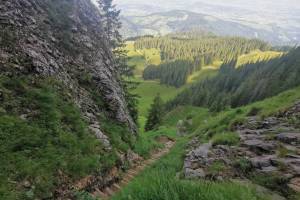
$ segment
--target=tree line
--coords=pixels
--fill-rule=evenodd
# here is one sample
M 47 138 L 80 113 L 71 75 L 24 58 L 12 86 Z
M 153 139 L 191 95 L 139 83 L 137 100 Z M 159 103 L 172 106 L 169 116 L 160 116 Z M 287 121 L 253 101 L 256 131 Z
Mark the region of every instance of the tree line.
M 144 80 L 150 80 L 159 79 L 161 84 L 164 84 L 176 87 L 180 87 L 186 83 L 189 75 L 193 74 L 192 73 L 201 69 L 201 65 L 196 65 L 190 61 L 182 60 L 177 60 L 169 62 L 163 63 L 159 65 L 150 65 L 144 70 L 143 75 Z
M 223 64 L 217 76 L 196 83 L 182 92 L 173 100 L 167 103 L 166 106 L 169 110 L 179 105 L 190 105 L 207 107 L 214 111 L 220 111 L 228 107 L 236 107 L 244 105 L 276 95 L 284 91 L 300 85 L 300 47 L 292 50 L 288 53 L 280 57 L 272 59 L 268 61 L 263 61 L 255 63 L 248 63 L 236 69 L 236 60 Z
M 161 58 L 163 61 L 182 60 L 189 60 L 195 62 L 203 62 L 203 64 L 208 65 L 212 64 L 215 60 L 226 61 L 236 59 L 241 55 L 249 53 L 254 50 L 258 49 L 263 51 L 268 50 L 271 48 L 268 44 L 262 41 L 255 39 L 248 39 L 237 37 L 226 37 L 216 36 L 212 34 L 198 34 L 183 33 L 179 34 L 173 34 L 161 37 L 143 37 L 136 40 L 135 45 L 135 49 L 155 48 L 160 49 L 161 53 Z

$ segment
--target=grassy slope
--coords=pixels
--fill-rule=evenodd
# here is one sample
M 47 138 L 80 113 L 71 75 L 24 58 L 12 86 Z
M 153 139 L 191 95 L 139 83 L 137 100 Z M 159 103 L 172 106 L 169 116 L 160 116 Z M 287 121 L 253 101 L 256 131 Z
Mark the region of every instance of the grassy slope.
M 152 139 L 154 135 L 164 134 L 177 139 L 177 144 L 172 150 L 170 154 L 163 158 L 157 163 L 147 169 L 131 183 L 119 194 L 112 199 L 117 200 L 125 200 L 129 199 L 134 200 L 181 200 L 185 199 L 194 200 L 249 200 L 256 200 L 261 199 L 268 200 L 272 199 L 269 194 L 262 194 L 256 191 L 253 185 L 244 185 L 228 182 L 215 183 L 208 181 L 189 181 L 178 178 L 178 173 L 182 169 L 184 150 L 189 139 L 195 136 L 200 136 L 204 142 L 213 136 L 220 135 L 228 131 L 233 123 L 241 121 L 253 107 L 260 109 L 259 115 L 263 117 L 270 115 L 280 110 L 288 107 L 300 99 L 300 88 L 285 92 L 275 97 L 271 98 L 243 107 L 229 110 L 215 114 L 210 114 L 206 109 L 191 107 L 182 107 L 178 108 L 167 115 L 164 121 L 164 126 L 160 128 L 157 132 L 150 132 L 147 136 Z M 179 139 L 176 135 L 174 126 L 177 120 L 186 118 L 188 116 L 192 116 L 194 124 L 191 130 L 193 133 L 185 137 Z
M 135 76 L 137 81 L 141 83 L 138 87 L 134 92 L 140 96 L 139 110 L 140 114 L 139 121 L 142 133 L 146 119 L 148 111 L 153 100 L 156 94 L 159 93 L 164 101 L 167 101 L 173 98 L 179 93 L 186 87 L 188 87 L 188 85 L 200 80 L 216 75 L 220 66 L 223 63 L 217 61 L 211 66 L 206 66 L 200 71 L 195 73 L 188 78 L 188 84 L 178 89 L 177 88 L 163 85 L 160 85 L 158 81 L 144 81 L 141 79 L 142 73 L 144 69 L 147 64 L 156 64 L 156 65 L 161 63 L 160 55 L 160 51 L 156 49 L 135 50 L 133 41 L 126 42 L 126 50 L 128 51 L 129 61 L 129 65 L 136 65 Z M 281 53 L 269 51 L 268 52 L 254 51 L 249 54 L 241 56 L 238 62 L 240 64 L 248 62 L 252 62 L 256 61 L 260 59 L 266 59 L 275 57 L 281 55 Z
M 155 96 L 159 93 L 164 101 L 167 101 L 175 97 L 181 90 L 173 87 L 162 85 L 157 81 L 145 81 L 141 79 L 144 68 L 149 64 L 157 65 L 161 63 L 160 55 L 160 51 L 156 49 L 134 50 L 134 42 L 130 41 L 126 43 L 126 48 L 125 48 L 128 52 L 129 61 L 128 64 L 136 66 L 135 73 L 135 81 L 140 82 L 139 86 L 133 91 L 136 95 L 137 93 L 140 97 L 139 108 L 139 121 L 141 129 L 141 132 L 143 132 L 143 128 L 145 123 L 148 111 L 153 100 Z
M 155 96 L 159 93 L 164 101 L 167 101 L 175 97 L 181 90 L 174 87 L 167 86 L 163 85 L 160 85 L 157 81 L 142 81 L 138 87 L 139 88 L 135 89 L 134 93 L 138 94 L 141 98 L 140 99 L 138 109 L 139 109 L 139 113 L 140 119 L 139 117 L 140 126 L 143 127 L 145 123 L 148 111 L 152 103 Z
M 284 92 L 274 97 L 266 99 L 262 101 L 256 102 L 252 104 L 238 108 L 234 109 L 229 109 L 226 111 L 221 112 L 214 116 L 210 116 L 205 123 L 199 126 L 195 132 L 196 134 L 201 135 L 203 132 L 203 130 L 210 130 L 210 136 L 216 134 L 222 134 L 222 133 L 230 130 L 232 125 L 235 123 L 241 122 L 246 117 L 249 112 L 253 109 L 259 110 L 258 115 L 263 118 L 274 114 L 279 111 L 288 107 L 292 106 L 295 102 L 300 100 L 300 87 Z
M 238 68 L 240 66 L 246 64 L 250 62 L 252 63 L 263 60 L 269 60 L 280 56 L 284 54 L 281 52 L 271 51 L 267 51 L 263 52 L 259 50 L 255 50 L 257 51 L 252 51 L 252 52 L 248 54 L 242 55 L 238 58 L 237 65 Z
M 206 78 L 210 78 L 217 74 L 218 70 L 218 68 L 214 68 L 206 67 L 199 71 L 192 74 L 192 75 L 188 77 L 187 83 L 190 84 L 195 82 Z
M 135 74 L 137 77 L 141 77 L 143 73 L 144 68 L 148 65 L 151 64 L 157 65 L 161 63 L 160 52 L 158 49 L 151 49 L 139 50 L 135 50 L 134 46 L 134 42 L 130 41 L 129 40 L 126 44 L 126 46 L 127 47 L 124 49 L 128 51 L 128 55 L 130 59 L 128 63 L 130 65 L 136 65 Z
M 117 200 L 125 200 L 129 199 L 136 200 L 179 200 L 183 199 L 224 200 L 272 199 L 267 195 L 258 194 L 252 185 L 243 186 L 233 183 L 214 183 L 207 181 L 189 181 L 178 179 L 178 173 L 182 169 L 184 150 L 188 141 L 193 137 L 198 135 L 206 141 L 215 134 L 216 141 L 225 140 L 220 135 L 230 130 L 230 125 L 236 121 L 242 120 L 245 115 L 251 110 L 253 106 L 261 108 L 260 114 L 263 116 L 268 115 L 280 109 L 291 105 L 295 100 L 300 98 L 300 88 L 287 92 L 270 99 L 247 106 L 242 108 L 232 109 L 216 114 L 212 115 L 207 109 L 190 106 L 180 107 L 167 114 L 163 121 L 163 125 L 156 131 L 142 133 L 140 138 L 135 145 L 138 152 L 145 156 L 149 155 L 149 150 L 153 149 L 157 145 L 154 140 L 158 135 L 166 135 L 177 140 L 177 144 L 173 149 L 170 154 L 165 157 L 158 163 L 150 167 L 146 170 L 131 183 L 119 194 L 112 199 Z M 156 81 L 142 81 L 141 85 L 134 91 L 142 97 L 139 105 L 141 125 L 143 125 L 147 114 L 147 110 L 152 102 L 153 98 L 156 93 L 160 93 L 165 101 L 172 98 L 181 90 L 170 87 L 162 86 Z M 193 124 L 188 128 L 192 134 L 182 138 L 178 138 L 176 134 L 176 125 L 178 120 L 187 118 L 192 116 Z M 201 71 L 189 77 L 188 84 L 192 83 L 197 80 L 216 75 L 219 63 L 212 67 L 206 67 Z M 269 58 L 273 56 L 278 56 L 279 54 L 272 52 L 263 53 L 259 52 L 252 52 L 251 54 L 242 56 L 239 63 L 257 60 L 263 58 Z M 142 63 L 139 59 L 137 63 L 139 70 L 143 70 L 143 66 L 138 66 Z M 213 133 L 206 135 L 203 133 Z M 232 134 L 228 134 L 232 139 Z
M 59 83 L 51 79 L 45 79 L 35 80 L 28 77 L 9 77 L 0 76 L 0 89 L 2 96 L 0 108 L 0 199 L 39 199 L 51 197 L 51 192 L 59 185 L 63 183 L 59 172 L 65 175 L 64 181 L 74 181 L 100 170 L 101 169 L 110 168 L 115 161 L 116 156 L 109 153 L 105 152 L 101 144 L 87 129 L 87 124 L 81 115 L 80 111 L 67 95 L 68 93 Z M 18 116 L 24 112 L 28 112 L 30 120 Z M 30 183 L 30 186 L 24 187 L 24 182 Z

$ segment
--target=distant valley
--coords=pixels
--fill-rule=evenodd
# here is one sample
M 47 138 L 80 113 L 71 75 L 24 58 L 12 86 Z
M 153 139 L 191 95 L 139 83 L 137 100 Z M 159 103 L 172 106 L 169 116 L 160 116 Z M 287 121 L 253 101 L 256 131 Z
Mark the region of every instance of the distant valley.
M 178 2 L 172 6 L 165 6 L 165 2 L 159 3 L 148 3 L 142 1 L 135 4 L 130 4 L 122 1 L 118 7 L 122 9 L 121 18 L 123 25 L 121 32 L 125 38 L 130 37 L 150 34 L 155 35 L 164 35 L 169 33 L 196 30 L 205 30 L 219 35 L 234 36 L 240 36 L 250 38 L 256 38 L 264 40 L 276 45 L 292 45 L 299 44 L 300 40 L 300 14 L 298 11 L 298 4 L 285 6 L 282 2 L 271 4 L 262 5 L 258 2 L 246 3 L 240 3 L 239 6 L 231 6 L 217 1 L 212 3 L 205 2 L 183 3 Z M 294 7 L 287 11 L 286 6 Z

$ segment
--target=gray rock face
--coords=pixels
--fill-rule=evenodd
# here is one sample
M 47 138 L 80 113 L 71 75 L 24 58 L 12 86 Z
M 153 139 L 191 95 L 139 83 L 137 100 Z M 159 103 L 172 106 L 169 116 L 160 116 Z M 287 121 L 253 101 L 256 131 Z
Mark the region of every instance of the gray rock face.
M 204 144 L 200 146 L 196 149 L 192 151 L 189 153 L 190 157 L 194 159 L 201 158 L 206 158 L 208 157 L 208 153 L 212 145 L 210 144 L 212 143 L 206 143 L 208 144 Z
M 269 156 L 262 156 L 251 158 L 250 161 L 253 167 L 258 168 L 260 169 L 265 168 L 272 166 L 271 159 L 275 157 L 275 156 L 270 155 L 272 156 L 267 155 Z
M 271 141 L 267 141 L 256 139 L 251 139 L 249 140 L 245 140 L 243 144 L 243 145 L 248 147 L 249 148 L 253 151 L 254 151 L 259 154 L 259 153 L 270 152 L 274 152 L 275 148 L 276 150 L 277 144 L 275 142 Z
M 51 76 L 61 81 L 72 91 L 71 95 L 85 117 L 91 125 L 91 129 L 95 134 L 106 146 L 110 145 L 108 139 L 101 130 L 101 121 L 98 128 L 93 127 L 97 120 L 98 113 L 107 112 L 111 118 L 121 123 L 126 124 L 133 134 L 136 134 L 136 126 L 129 114 L 123 91 L 119 81 L 118 75 L 111 49 L 108 43 L 102 27 L 100 15 L 94 5 L 88 0 L 72 0 L 66 8 L 62 7 L 57 20 L 49 11 L 49 4 L 54 3 L 50 0 L 21 0 L 19 1 L 1 1 L 0 10 L 0 32 L 2 40 L 7 40 L 13 45 L 1 47 L 0 54 L 1 74 L 11 75 L 12 74 L 28 74 L 40 76 Z M 81 85 L 79 80 L 87 75 L 90 77 L 95 91 L 99 93 L 103 98 L 105 106 L 101 108 L 95 103 L 91 94 L 86 88 Z M 65 27 L 63 23 L 69 23 Z
M 240 143 L 236 146 L 217 145 L 212 147 L 209 143 L 196 146 L 196 142 L 200 143 L 202 140 L 193 140 L 189 145 L 193 147 L 185 157 L 183 171 L 186 178 L 198 178 L 219 180 L 241 178 L 250 178 L 254 175 L 280 176 L 285 180 L 282 184 L 282 187 L 288 187 L 295 191 L 300 191 L 300 183 L 299 179 L 300 173 L 300 133 L 296 122 L 294 123 L 295 116 L 299 116 L 300 110 L 300 102 L 296 104 L 282 113 L 276 115 L 262 120 L 257 117 L 249 117 L 245 123 L 237 125 L 236 130 L 240 137 Z M 273 199 L 278 199 L 275 195 Z
M 300 133 L 281 133 L 277 135 L 276 138 L 282 142 L 289 144 L 299 144 L 300 142 Z
M 198 169 L 194 169 L 186 168 L 184 173 L 185 177 L 190 179 L 199 178 L 205 178 L 206 175 L 203 169 L 199 168 Z

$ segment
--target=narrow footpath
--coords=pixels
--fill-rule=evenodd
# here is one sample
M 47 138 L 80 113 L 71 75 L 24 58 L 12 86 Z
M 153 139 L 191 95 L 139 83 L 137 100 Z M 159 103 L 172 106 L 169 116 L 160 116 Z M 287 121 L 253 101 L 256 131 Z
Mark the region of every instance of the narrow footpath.
M 169 152 L 176 142 L 170 139 L 166 141 L 162 141 L 164 145 L 164 148 L 153 154 L 152 154 L 148 160 L 144 160 L 141 164 L 135 167 L 130 169 L 125 173 L 123 177 L 119 182 L 114 184 L 111 186 L 101 190 L 97 189 L 92 195 L 95 197 L 98 197 L 104 200 L 108 200 L 109 199 L 117 193 L 122 190 L 122 188 L 128 185 L 132 179 L 133 179 L 138 175 L 147 167 L 151 165 L 160 159 L 160 158 L 169 153 Z

